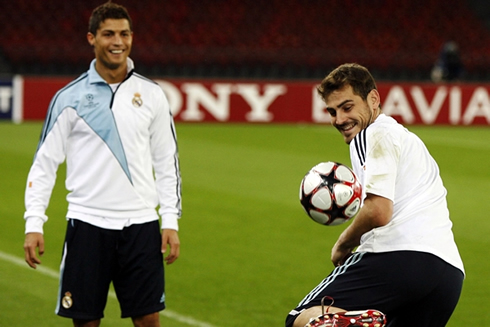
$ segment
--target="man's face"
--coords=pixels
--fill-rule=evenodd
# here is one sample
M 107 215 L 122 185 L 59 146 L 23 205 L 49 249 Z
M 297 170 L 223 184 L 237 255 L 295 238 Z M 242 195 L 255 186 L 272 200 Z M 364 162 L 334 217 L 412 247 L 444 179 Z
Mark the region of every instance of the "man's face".
M 331 116 L 331 124 L 338 129 L 343 136 L 346 143 L 349 144 L 356 135 L 374 121 L 377 115 L 374 114 L 374 110 L 379 107 L 379 95 L 376 90 L 372 90 L 368 95 L 367 101 L 364 101 L 359 95 L 355 95 L 351 86 L 348 85 L 343 88 L 332 92 L 325 100 L 327 110 Z
M 126 64 L 126 60 L 130 53 L 132 45 L 132 38 L 133 34 L 130 29 L 129 22 L 125 19 L 107 19 L 101 23 L 95 35 L 88 33 L 87 38 L 89 42 L 94 48 L 96 60 L 104 69 L 115 70 Z

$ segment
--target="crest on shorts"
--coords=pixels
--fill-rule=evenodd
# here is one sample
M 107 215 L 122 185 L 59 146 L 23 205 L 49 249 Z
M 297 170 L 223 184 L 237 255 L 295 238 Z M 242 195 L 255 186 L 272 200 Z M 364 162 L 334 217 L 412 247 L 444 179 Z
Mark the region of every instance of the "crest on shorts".
M 62 305 L 65 309 L 69 309 L 73 304 L 72 295 L 70 292 L 66 292 L 64 297 L 62 299 Z
M 141 107 L 143 104 L 143 100 L 142 102 L 141 95 L 137 92 L 136 92 L 133 97 L 132 102 L 133 106 L 137 108 Z

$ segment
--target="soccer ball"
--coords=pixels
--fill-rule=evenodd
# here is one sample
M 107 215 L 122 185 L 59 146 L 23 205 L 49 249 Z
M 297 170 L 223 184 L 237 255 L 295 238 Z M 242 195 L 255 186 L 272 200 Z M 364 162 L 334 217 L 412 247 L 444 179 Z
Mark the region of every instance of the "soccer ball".
M 355 174 L 350 168 L 342 164 L 334 162 L 324 162 L 315 166 L 306 174 L 301 183 L 299 197 L 302 205 L 309 217 L 319 224 L 331 226 L 338 225 L 344 223 L 356 215 L 360 209 L 362 193 L 362 187 Z

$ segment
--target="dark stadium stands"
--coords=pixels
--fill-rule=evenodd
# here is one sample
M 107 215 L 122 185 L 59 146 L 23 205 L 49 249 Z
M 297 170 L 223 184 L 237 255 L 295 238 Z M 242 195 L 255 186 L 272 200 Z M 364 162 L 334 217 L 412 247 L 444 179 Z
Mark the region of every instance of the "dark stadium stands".
M 451 39 L 459 44 L 468 80 L 490 79 L 490 31 L 476 9 L 479 1 L 441 0 L 414 1 L 410 0 L 352 0 L 338 1 L 302 0 L 175 0 L 171 1 L 145 0 L 136 1 L 120 0 L 129 10 L 134 22 L 134 43 L 132 55 L 140 72 L 151 75 L 198 77 L 268 78 L 318 78 L 331 68 L 343 62 L 358 62 L 370 68 L 378 79 L 413 80 L 429 79 L 431 69 L 443 44 Z M 93 56 L 86 40 L 87 22 L 92 9 L 102 2 L 93 0 L 77 1 L 51 0 L 35 1 L 29 0 L 1 0 L 0 73 L 45 74 L 77 74 L 85 70 Z

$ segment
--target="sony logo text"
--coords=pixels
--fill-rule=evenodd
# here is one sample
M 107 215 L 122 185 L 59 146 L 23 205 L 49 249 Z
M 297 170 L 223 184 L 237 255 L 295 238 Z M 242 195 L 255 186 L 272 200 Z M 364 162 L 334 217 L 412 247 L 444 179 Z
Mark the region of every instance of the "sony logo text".
M 278 113 L 287 111 L 290 117 L 300 117 L 299 121 L 309 121 L 317 123 L 327 123 L 331 121 L 325 106 L 316 93 L 316 84 L 291 86 L 287 84 L 271 83 L 212 83 L 208 85 L 192 82 L 174 83 L 162 80 L 158 80 L 169 100 L 174 116 L 183 121 L 197 121 L 214 120 L 222 122 L 233 120 L 230 116 L 233 111 L 242 111 L 241 121 L 255 122 L 292 121 L 288 119 L 275 119 Z M 459 86 L 432 85 L 424 88 L 418 85 L 392 85 L 380 84 L 379 89 L 383 100 L 382 104 L 383 112 L 394 117 L 407 124 L 421 123 L 430 125 L 439 122 L 468 125 L 473 123 L 475 119 L 480 118 L 490 124 L 490 98 L 488 89 L 484 87 L 474 87 L 471 93 Z M 284 105 L 298 100 L 298 96 L 305 105 L 288 108 Z M 240 97 L 242 101 L 233 100 L 234 95 Z M 463 102 L 465 93 L 469 100 Z M 300 88 L 307 89 L 299 91 Z

